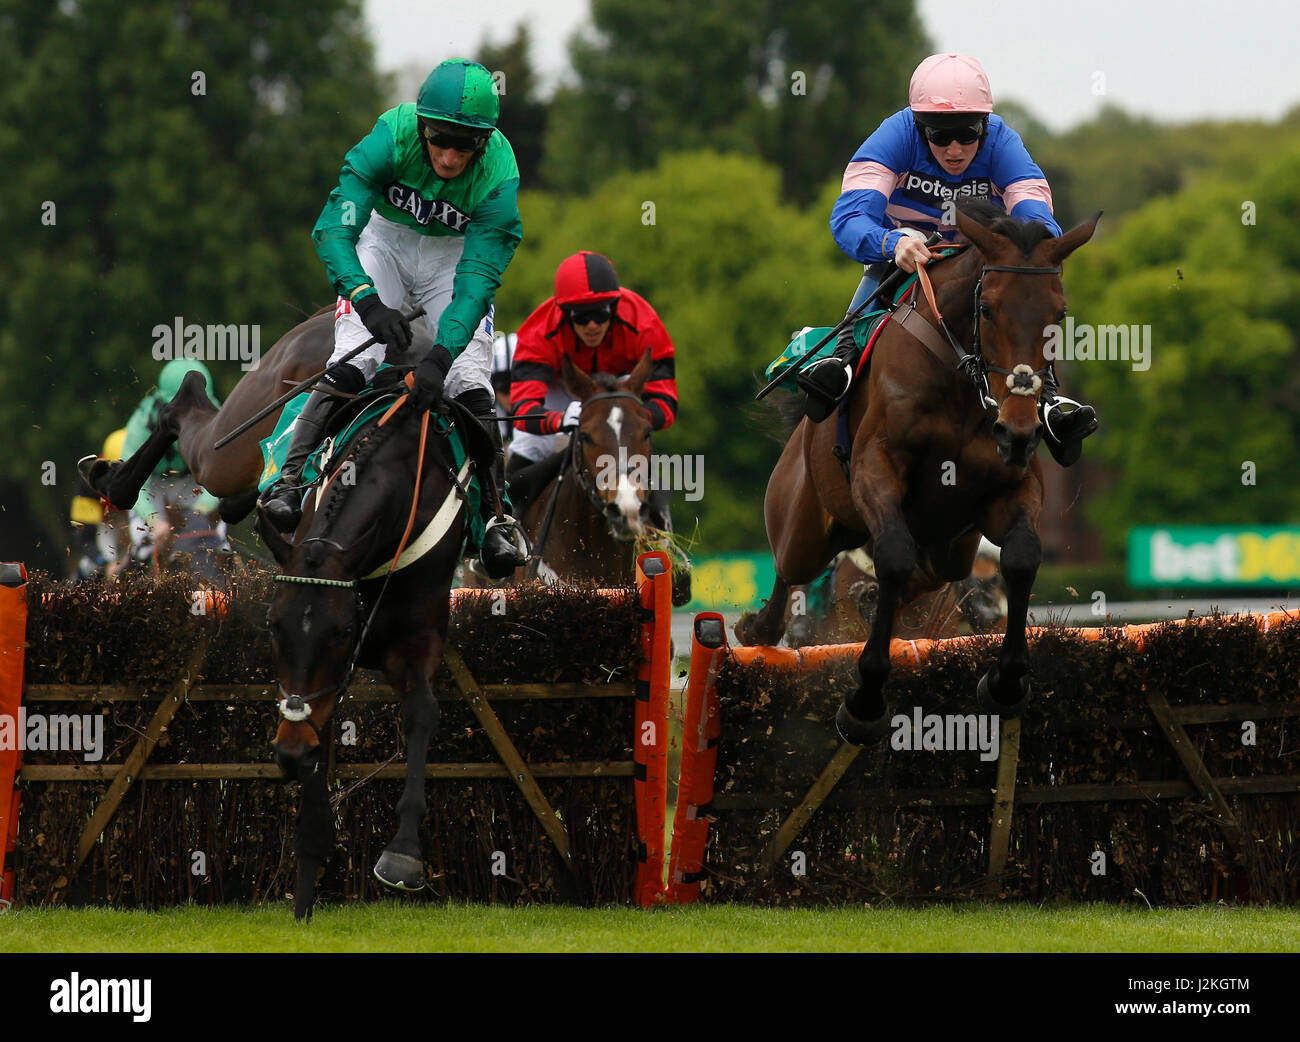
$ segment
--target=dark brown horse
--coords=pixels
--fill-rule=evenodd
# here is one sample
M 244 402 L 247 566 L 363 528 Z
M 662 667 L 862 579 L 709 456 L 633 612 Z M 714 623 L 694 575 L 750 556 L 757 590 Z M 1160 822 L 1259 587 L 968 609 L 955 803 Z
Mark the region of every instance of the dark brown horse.
M 861 745 L 884 734 L 888 718 L 883 686 L 890 669 L 889 642 L 897 608 L 926 591 L 969 576 L 981 533 L 999 546 L 1008 595 L 1008 623 L 996 663 L 977 685 L 981 700 L 995 711 L 1015 713 L 1030 694 L 1025 626 L 1030 590 L 1042 556 L 1038 527 L 1043 494 L 1041 467 L 1034 453 L 1042 434 L 1037 405 L 1045 369 L 1046 328 L 1061 321 L 1066 310 L 1059 265 L 1093 235 L 1099 215 L 1056 238 L 1041 223 L 958 213 L 958 227 L 973 247 L 931 267 L 936 302 L 948 334 L 923 298 L 906 330 L 896 319 L 879 335 L 866 377 L 857 384 L 847 405 L 851 442 L 848 480 L 833 452 L 837 441 L 836 416 L 816 425 L 805 419 L 791 436 L 768 484 L 764 512 L 778 578 L 764 610 L 741 621 L 736 632 L 742 643 L 771 644 L 780 639 L 790 585 L 813 581 L 837 552 L 867 543 L 875 562 L 879 584 L 877 622 L 859 660 L 860 683 L 840 708 L 835 721 L 843 739 Z
M 319 868 L 333 847 L 333 827 L 328 802 L 324 729 L 357 664 L 382 670 L 401 700 L 407 746 L 406 783 L 398 805 L 399 829 L 374 868 L 376 877 L 395 889 L 418 890 L 424 885 L 418 830 L 425 813 L 424 777 L 429 743 L 440 715 L 431 680 L 442 656 L 448 622 L 450 584 L 463 541 L 465 514 L 451 478 L 467 479 L 468 466 L 453 472 L 447 437 L 420 432 L 420 419 L 409 406 L 398 409 L 383 425 L 372 419 L 331 462 L 323 494 L 309 497 L 292 545 L 265 523 L 258 530 L 282 568 L 269 614 L 282 717 L 272 749 L 284 777 L 304 784 L 294 843 L 298 861 L 295 915 L 310 916 Z M 289 385 L 322 369 L 332 347 L 332 319 L 321 312 L 282 338 L 236 388 L 218 412 L 207 401 L 199 374 L 188 375 L 174 399 L 161 411 L 157 428 L 137 453 L 119 464 L 100 460 L 82 467 L 89 481 L 112 502 L 133 502 L 138 486 L 175 441 L 196 478 L 213 492 L 251 509 L 262 464 L 256 442 L 272 430 L 276 415 L 218 451 L 212 443 L 274 401 Z M 402 542 L 423 552 L 390 573 L 387 566 Z
M 548 580 L 576 581 L 587 580 L 623 585 L 634 576 L 635 540 L 647 533 L 652 420 L 640 397 L 651 372 L 651 354 L 648 349 L 630 374 L 620 378 L 600 372 L 590 376 L 574 367 L 565 356 L 561 375 L 570 394 L 583 404 L 578 429 L 572 434 L 562 459 L 555 458 L 557 476 L 541 490 L 522 518 L 533 546 L 534 563 L 518 572 L 521 579 L 536 572 Z

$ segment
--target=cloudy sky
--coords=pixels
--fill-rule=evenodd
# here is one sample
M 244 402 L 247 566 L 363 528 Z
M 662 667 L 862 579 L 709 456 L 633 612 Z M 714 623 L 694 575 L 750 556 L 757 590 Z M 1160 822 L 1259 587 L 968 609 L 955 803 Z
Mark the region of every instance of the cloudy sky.
M 1300 6 L 1274 0 L 1239 0 L 1229 3 L 1200 0 L 1092 0 L 1088 3 L 1055 4 L 1032 0 L 918 0 L 924 27 L 939 50 L 968 51 L 983 61 L 997 97 L 1015 97 L 1057 131 L 1087 119 L 1106 101 L 1136 113 L 1175 122 L 1211 117 L 1275 119 L 1300 102 L 1295 50 L 1300 38 Z M 485 36 L 501 43 L 521 20 L 531 23 L 534 38 L 534 61 L 551 84 L 567 73 L 566 41 L 573 32 L 588 24 L 588 0 L 492 0 L 431 6 L 427 0 L 364 0 L 381 69 L 396 70 L 412 64 L 430 67 L 442 58 L 473 50 Z

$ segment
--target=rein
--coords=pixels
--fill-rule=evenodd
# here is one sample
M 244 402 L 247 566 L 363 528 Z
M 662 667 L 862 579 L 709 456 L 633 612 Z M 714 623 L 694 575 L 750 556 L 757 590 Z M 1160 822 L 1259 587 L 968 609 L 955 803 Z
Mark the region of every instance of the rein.
M 1060 266 L 1052 267 L 1002 265 L 984 264 L 974 290 L 973 341 L 970 352 L 963 351 L 944 319 L 935 299 L 932 285 L 924 264 L 917 268 L 918 280 L 939 327 L 957 357 L 956 367 L 971 379 L 982 405 L 986 410 L 995 411 L 1000 407 L 990 392 L 988 374 L 992 372 L 1007 376 L 1006 383 L 1010 394 L 1036 397 L 1041 390 L 1043 377 L 1049 372 L 1047 368 L 1035 371 L 1029 365 L 1019 364 L 1011 370 L 988 363 L 982 351 L 980 310 L 984 275 L 989 271 L 1023 274 L 1061 275 Z M 908 332 L 934 350 L 933 327 L 928 322 L 918 329 L 915 321 L 908 321 L 915 312 L 914 306 L 908 305 L 911 310 L 900 318 L 900 323 Z M 933 339 L 927 339 L 927 332 Z

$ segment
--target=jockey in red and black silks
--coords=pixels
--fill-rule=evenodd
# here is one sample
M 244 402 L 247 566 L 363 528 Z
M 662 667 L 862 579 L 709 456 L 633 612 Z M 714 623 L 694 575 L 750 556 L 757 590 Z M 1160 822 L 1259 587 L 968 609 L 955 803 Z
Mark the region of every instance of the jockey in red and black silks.
M 655 430 L 664 430 L 675 422 L 678 404 L 675 376 L 675 350 L 671 338 L 653 307 L 640 294 L 620 286 L 613 264 L 601 254 L 583 250 L 563 260 L 556 273 L 555 295 L 540 304 L 519 328 L 512 368 L 511 403 L 517 417 L 508 470 L 512 500 L 520 515 L 539 489 L 531 488 L 529 469 L 540 478 L 541 474 L 529 465 L 547 461 L 564 445 L 556 436 L 576 426 L 580 406 L 566 389 L 560 376 L 562 359 L 567 356 L 575 367 L 589 374 L 603 372 L 615 375 L 628 375 L 649 348 L 653 367 L 642 396 Z

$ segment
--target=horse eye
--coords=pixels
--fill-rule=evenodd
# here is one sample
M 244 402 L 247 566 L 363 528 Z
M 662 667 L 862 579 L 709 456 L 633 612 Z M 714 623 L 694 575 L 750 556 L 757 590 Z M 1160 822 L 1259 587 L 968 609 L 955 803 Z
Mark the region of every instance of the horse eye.
M 992 309 L 988 304 L 981 302 L 979 309 L 981 317 L 992 320 L 993 316 Z

